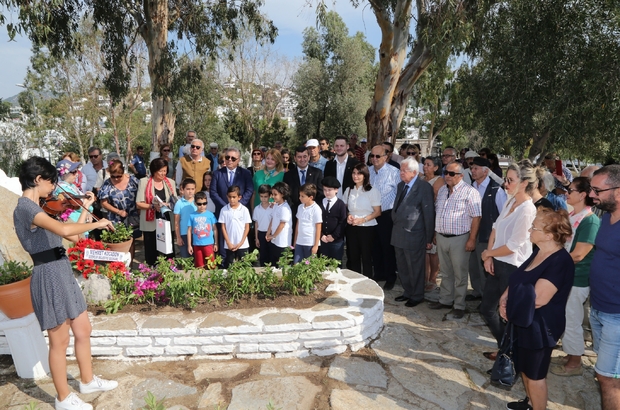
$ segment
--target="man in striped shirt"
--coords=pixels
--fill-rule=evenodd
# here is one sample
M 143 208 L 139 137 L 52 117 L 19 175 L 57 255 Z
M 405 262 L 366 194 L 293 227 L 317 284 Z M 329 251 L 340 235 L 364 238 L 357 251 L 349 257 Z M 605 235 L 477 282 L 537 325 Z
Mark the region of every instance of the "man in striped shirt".
M 429 308 L 434 309 L 449 308 L 453 306 L 452 315 L 456 320 L 464 317 L 468 280 L 468 269 L 471 252 L 475 250 L 476 239 L 481 219 L 481 198 L 477 190 L 463 181 L 463 166 L 457 162 L 452 162 L 446 165 L 444 176 L 446 184 L 439 189 L 435 205 L 436 213 L 436 220 L 435 224 L 437 248 L 440 264 L 440 272 L 442 276 L 439 301 L 429 303 Z

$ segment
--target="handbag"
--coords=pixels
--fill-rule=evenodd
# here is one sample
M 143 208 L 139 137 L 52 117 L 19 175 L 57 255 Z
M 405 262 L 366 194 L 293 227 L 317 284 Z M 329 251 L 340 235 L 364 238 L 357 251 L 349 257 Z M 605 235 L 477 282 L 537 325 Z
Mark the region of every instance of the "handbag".
M 171 224 L 168 220 L 160 218 L 156 220 L 156 247 L 157 251 L 163 254 L 172 254 L 173 252 L 172 236 L 171 229 Z
M 499 350 L 494 364 L 492 370 L 490 380 L 492 384 L 498 386 L 511 387 L 515 384 L 517 377 L 514 366 L 513 358 L 514 338 L 514 325 L 510 321 L 502 339 L 501 346 Z

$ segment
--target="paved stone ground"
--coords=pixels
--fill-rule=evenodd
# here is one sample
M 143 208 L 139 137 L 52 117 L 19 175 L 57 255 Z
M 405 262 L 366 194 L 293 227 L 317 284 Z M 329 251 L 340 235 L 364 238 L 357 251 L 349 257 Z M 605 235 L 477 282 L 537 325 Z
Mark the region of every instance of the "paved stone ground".
M 96 373 L 119 381 L 119 388 L 110 392 L 83 396 L 98 409 L 138 409 L 145 405 L 144 398 L 149 391 L 162 400 L 168 409 L 300 409 L 368 410 L 373 409 L 504 409 L 506 402 L 525 397 L 521 381 L 509 392 L 490 385 L 485 371 L 493 364 L 482 356 L 482 352 L 493 349 L 495 343 L 478 313 L 466 314 L 462 320 L 451 320 L 446 310 L 432 311 L 424 304 L 411 309 L 392 301 L 403 290 L 397 286 L 393 291 L 386 292 L 385 309 L 385 327 L 380 336 L 368 349 L 336 356 L 293 359 L 210 361 L 198 360 L 147 362 L 120 362 L 96 359 L 94 363 Z M 564 378 L 549 374 L 549 409 L 600 409 L 600 397 L 594 377 L 592 352 L 587 352 L 584 375 Z M 33 402 L 38 403 L 40 409 L 53 409 L 54 390 L 50 379 L 35 382 L 17 378 L 9 356 L 0 356 L 0 409 L 21 409 Z M 71 387 L 78 388 L 74 378 L 80 374 L 75 362 L 70 362 L 69 370 Z M 474 310 L 479 302 L 470 302 L 469 308 Z

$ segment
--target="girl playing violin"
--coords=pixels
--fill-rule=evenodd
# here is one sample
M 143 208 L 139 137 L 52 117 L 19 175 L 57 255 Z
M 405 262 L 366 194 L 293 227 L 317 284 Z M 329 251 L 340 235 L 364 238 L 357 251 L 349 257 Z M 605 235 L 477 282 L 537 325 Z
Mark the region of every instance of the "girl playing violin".
M 92 223 L 86 212 L 81 212 L 75 224 L 65 224 L 47 215 L 38 205 L 41 198 L 46 198 L 52 193 L 58 178 L 57 169 L 45 159 L 40 157 L 32 157 L 24 162 L 20 168 L 19 179 L 23 192 L 19 199 L 13 215 L 16 234 L 25 250 L 32 256 L 34 266 L 31 282 L 31 295 L 34 311 L 42 330 L 47 330 L 49 338 L 49 363 L 53 382 L 57 392 L 54 409 L 92 409 L 92 405 L 84 403 L 75 393 L 70 391 L 67 381 L 66 354 L 70 338 L 69 329 L 73 331 L 75 355 L 80 369 L 80 392 L 84 394 L 101 391 L 107 391 L 117 387 L 118 382 L 105 380 L 93 375 L 90 344 L 91 325 L 86 310 L 86 303 L 79 287 L 73 275 L 71 266 L 62 246 L 62 238 L 75 242 L 79 240 L 79 235 L 90 230 L 111 228 L 109 220 L 103 219 Z M 83 202 L 84 207 L 89 207 L 96 197 L 91 193 Z

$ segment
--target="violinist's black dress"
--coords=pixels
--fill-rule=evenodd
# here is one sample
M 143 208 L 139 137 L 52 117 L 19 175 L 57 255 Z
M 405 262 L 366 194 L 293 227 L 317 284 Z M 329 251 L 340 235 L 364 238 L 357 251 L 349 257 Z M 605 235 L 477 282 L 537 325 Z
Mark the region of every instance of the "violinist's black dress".
M 42 330 L 51 329 L 63 323 L 68 319 L 74 319 L 87 309 L 84 298 L 72 272 L 72 268 L 69 259 L 65 256 L 60 259 L 39 265 L 34 267 L 31 282 L 31 295 L 34 311 Z M 13 214 L 15 231 L 24 249 L 31 255 L 44 251 L 63 246 L 61 237 L 40 227 L 31 228 L 34 217 L 43 211 L 38 205 L 28 198 L 20 197 Z

